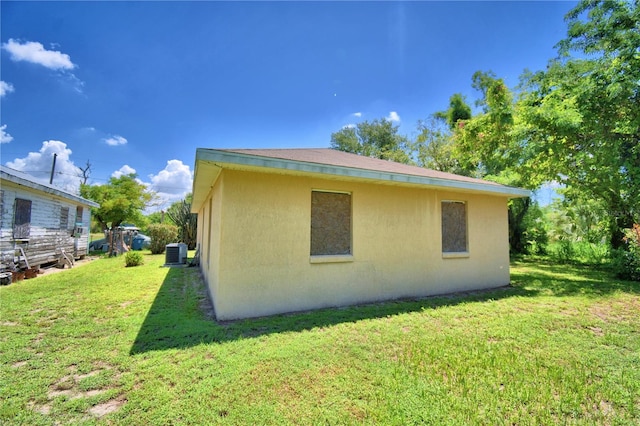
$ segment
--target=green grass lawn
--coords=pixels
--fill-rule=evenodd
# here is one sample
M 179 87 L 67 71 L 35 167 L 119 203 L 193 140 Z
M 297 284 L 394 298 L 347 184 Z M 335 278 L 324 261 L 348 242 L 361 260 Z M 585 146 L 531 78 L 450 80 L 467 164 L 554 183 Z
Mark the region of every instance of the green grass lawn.
M 103 258 L 70 270 L 0 288 L 0 424 L 283 424 L 506 424 L 640 424 L 640 283 L 617 281 L 607 274 L 583 268 L 522 261 L 512 264 L 512 287 L 489 292 L 334 309 L 219 324 L 206 317 L 202 289 L 196 268 L 162 268 L 164 257 L 146 254 L 143 267 L 125 268 L 123 258 Z

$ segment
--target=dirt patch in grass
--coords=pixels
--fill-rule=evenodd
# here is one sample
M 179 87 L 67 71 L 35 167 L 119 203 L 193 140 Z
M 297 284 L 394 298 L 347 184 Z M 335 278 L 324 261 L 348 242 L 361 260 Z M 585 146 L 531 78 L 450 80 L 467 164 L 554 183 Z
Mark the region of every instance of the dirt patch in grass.
M 634 321 L 637 317 L 640 310 L 640 297 L 627 296 L 624 301 L 616 300 L 609 300 L 595 304 L 590 309 L 591 314 L 606 322 L 618 322 L 622 321 L 627 322 Z
M 603 336 L 604 334 L 602 328 L 598 327 L 594 327 L 588 326 L 587 329 L 589 329 L 594 335 L 599 336 Z
M 121 408 L 125 401 L 121 399 L 113 399 L 103 403 L 94 406 L 89 409 L 89 413 L 97 417 L 102 417 L 106 415 L 114 412 Z
M 108 370 L 113 368 L 105 363 L 96 363 L 95 369 L 85 373 L 76 373 L 77 365 L 70 365 L 67 369 L 71 374 L 65 375 L 51 385 L 47 394 L 49 401 L 53 401 L 57 397 L 64 396 L 71 400 L 83 398 L 90 398 L 102 395 L 115 387 L 110 383 L 98 386 L 94 389 L 82 390 L 82 381 L 96 377 Z M 124 399 L 119 397 L 96 405 L 88 409 L 88 413 L 96 417 L 100 417 L 118 410 L 124 403 Z M 34 403 L 32 409 L 42 413 L 44 407 L 48 407 L 48 404 L 36 406 Z M 109 382 L 119 379 L 120 375 L 115 375 Z
M 89 256 L 82 259 L 75 261 L 73 268 L 67 268 L 69 267 L 62 268 L 52 267 L 40 269 L 37 277 L 32 279 L 36 279 L 41 276 L 48 275 L 65 271 L 82 266 L 87 264 L 94 260 L 98 259 L 98 257 Z
M 49 415 L 51 411 L 51 405 L 48 404 L 38 405 L 34 402 L 29 402 L 28 407 L 32 410 L 44 415 Z
M 31 344 L 34 345 L 40 344 L 43 341 L 44 337 L 44 333 L 40 333 L 32 340 Z

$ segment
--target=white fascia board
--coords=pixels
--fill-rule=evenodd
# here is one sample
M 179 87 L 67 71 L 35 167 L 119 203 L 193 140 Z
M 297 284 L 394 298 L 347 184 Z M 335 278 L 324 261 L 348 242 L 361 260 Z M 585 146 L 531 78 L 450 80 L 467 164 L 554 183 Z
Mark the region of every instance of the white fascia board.
M 192 194 L 191 213 L 198 213 L 198 212 L 216 181 L 222 169 L 216 164 L 214 164 L 206 160 L 202 160 L 198 158 L 198 154 L 196 154 L 196 160 L 194 168 L 194 177 L 192 185 Z
M 489 184 L 436 178 L 421 176 L 348 167 L 259 156 L 249 154 L 198 148 L 196 152 L 196 162 L 201 161 L 213 162 L 224 169 L 224 164 L 231 164 L 297 172 L 331 175 L 359 179 L 373 180 L 393 183 L 435 187 L 458 190 L 487 193 L 505 196 L 512 198 L 531 197 L 531 191 L 519 188 L 502 185 Z

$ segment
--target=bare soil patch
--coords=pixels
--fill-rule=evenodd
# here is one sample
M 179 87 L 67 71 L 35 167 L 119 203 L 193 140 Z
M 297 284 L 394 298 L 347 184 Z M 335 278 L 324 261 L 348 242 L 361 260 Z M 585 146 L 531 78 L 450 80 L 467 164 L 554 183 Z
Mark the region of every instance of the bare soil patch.
M 114 399 L 94 406 L 89 409 L 89 413 L 97 417 L 101 417 L 116 411 L 123 405 L 125 401 L 121 399 Z

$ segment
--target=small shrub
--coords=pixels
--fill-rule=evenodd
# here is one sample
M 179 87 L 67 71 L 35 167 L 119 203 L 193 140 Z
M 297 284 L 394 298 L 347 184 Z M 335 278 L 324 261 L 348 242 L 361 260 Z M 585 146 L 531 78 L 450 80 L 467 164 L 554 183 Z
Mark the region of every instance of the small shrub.
M 176 226 L 167 224 L 152 224 L 147 227 L 148 234 L 151 239 L 150 249 L 153 254 L 160 254 L 164 252 L 166 245 L 176 241 L 178 234 L 178 230 Z
M 617 250 L 612 253 L 612 264 L 614 271 L 619 278 L 631 280 L 640 281 L 640 225 L 637 224 L 631 229 L 626 230 L 624 239 L 625 247 Z
M 143 255 L 139 252 L 134 251 L 130 251 L 125 254 L 125 266 L 128 267 L 140 266 L 140 265 L 144 264 L 144 260 Z

